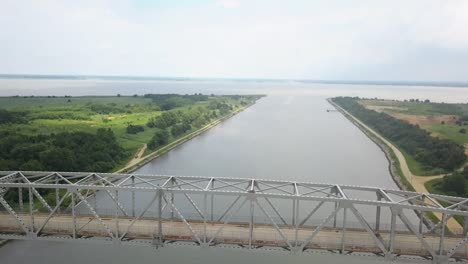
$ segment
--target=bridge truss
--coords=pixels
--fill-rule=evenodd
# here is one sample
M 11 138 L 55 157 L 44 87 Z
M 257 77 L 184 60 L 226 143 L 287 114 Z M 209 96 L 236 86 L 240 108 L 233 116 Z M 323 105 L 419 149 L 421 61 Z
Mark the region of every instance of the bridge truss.
M 468 220 L 468 199 L 463 198 L 359 186 L 237 178 L 224 178 L 180 176 L 67 172 L 38 172 L 0 171 L 0 238 L 9 239 L 88 241 L 119 244 L 142 244 L 160 246 L 188 243 L 202 247 L 232 246 L 249 249 L 272 248 L 298 253 L 325 250 L 343 254 L 354 252 L 368 252 L 390 259 L 394 259 L 409 255 L 431 260 L 435 263 L 445 263 L 452 259 L 467 259 L 468 224 L 455 228 L 446 224 L 454 218 Z M 429 217 L 440 221 L 432 224 L 425 220 Z

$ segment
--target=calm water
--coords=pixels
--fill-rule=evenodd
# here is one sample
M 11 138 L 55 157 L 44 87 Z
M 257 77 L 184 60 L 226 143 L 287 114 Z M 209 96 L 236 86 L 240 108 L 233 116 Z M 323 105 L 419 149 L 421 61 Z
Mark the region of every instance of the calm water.
M 249 93 L 262 93 L 270 95 L 260 100 L 257 104 L 198 137 L 173 150 L 164 156 L 139 169 L 139 173 L 213 176 L 220 177 L 241 177 L 335 183 L 396 188 L 387 170 L 388 163 L 380 149 L 339 113 L 325 111 L 331 106 L 325 101 L 326 97 L 341 95 L 388 98 L 428 98 L 433 101 L 458 102 L 468 102 L 468 89 L 463 88 L 383 86 L 359 86 L 308 84 L 291 82 L 269 83 L 214 81 L 194 82 L 144 81 L 54 80 L 22 80 L 0 79 L 0 95 L 63 95 L 82 95 L 164 93 L 192 93 L 196 92 L 224 94 Z M 179 263 L 237 263 L 241 262 L 272 263 L 283 263 L 287 261 L 298 263 L 308 263 L 312 260 L 322 263 L 375 263 L 375 261 L 325 256 L 306 257 L 275 253 L 238 252 L 229 250 L 171 249 L 158 250 L 132 247 L 120 248 L 82 244 L 18 242 L 8 244 L 0 249 L 0 263 L 62 263 L 67 256 L 67 263 L 128 263 L 136 260 L 140 263 L 168 262 Z

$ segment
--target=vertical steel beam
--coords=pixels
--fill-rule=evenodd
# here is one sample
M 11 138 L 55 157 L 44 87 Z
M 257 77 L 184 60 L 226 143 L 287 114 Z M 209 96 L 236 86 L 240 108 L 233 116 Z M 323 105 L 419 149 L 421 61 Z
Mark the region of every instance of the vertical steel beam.
M 163 196 L 163 192 L 160 188 L 160 190 L 158 190 L 158 239 L 160 244 L 164 243 L 163 242 L 163 238 L 162 223 L 162 204 Z
M 212 192 L 211 197 L 211 222 L 215 221 L 214 220 L 214 195 Z M 211 182 L 211 189 L 215 188 L 214 187 L 214 184 L 215 180 L 213 179 Z
M 114 218 L 115 224 L 115 239 L 119 239 L 119 210 L 120 212 L 119 201 L 118 190 L 115 190 L 115 196 L 116 202 L 115 200 L 116 205 L 115 212 L 115 220 Z
M 396 214 L 392 209 L 391 212 L 391 228 L 390 233 L 389 250 L 389 254 L 393 254 L 394 250 L 395 233 L 396 225 Z
M 34 224 L 34 199 L 32 189 L 31 187 L 28 188 L 29 192 L 29 205 L 30 223 L 30 232 L 34 232 L 35 229 Z
M 171 191 L 170 203 L 173 204 L 174 204 L 174 193 Z M 175 219 L 174 218 L 174 208 L 175 207 L 171 206 L 171 220 Z M 173 188 L 175 184 L 175 181 L 174 176 L 171 180 L 171 187 Z
M 208 208 L 207 201 L 207 193 L 204 193 L 204 197 L 203 204 L 204 204 L 203 209 L 203 215 L 204 233 L 203 242 L 206 243 L 207 241 L 207 210 L 208 212 L 207 206 Z
M 72 219 L 72 233 L 73 239 L 76 239 L 77 234 L 76 230 L 77 231 L 76 215 L 75 208 L 75 193 L 74 190 L 71 194 L 71 201 Z
M 296 221 L 296 199 L 293 199 L 292 202 L 292 226 L 295 226 L 296 224 L 295 225 Z
M 94 191 L 93 198 L 94 202 L 93 200 L 93 208 L 96 213 L 98 209 L 97 197 L 97 193 L 98 192 Z
M 376 206 L 376 219 L 375 228 L 375 232 L 378 232 L 380 229 L 381 211 L 381 207 L 380 206 Z M 382 197 L 382 195 L 378 191 L 376 192 L 378 201 L 381 201 Z
M 254 208 L 253 197 L 251 197 L 250 202 L 250 212 L 249 229 L 249 248 L 252 248 L 253 235 L 254 221 Z
M 60 200 L 59 195 L 59 189 L 57 186 L 55 189 L 55 203 L 56 207 L 58 205 Z M 58 186 L 58 178 L 56 178 L 55 181 L 55 185 Z M 60 208 L 57 208 L 57 212 L 60 212 Z
M 295 199 L 297 201 L 295 219 L 295 241 L 294 246 L 297 247 L 298 245 L 298 240 L 299 224 L 299 211 L 300 213 L 299 202 L 301 200 Z
M 337 226 L 337 214 L 335 214 L 334 217 L 333 224 L 333 228 L 336 228 Z M 335 202 L 334 205 L 334 210 L 337 211 L 338 209 L 338 202 Z M 338 189 L 337 191 L 335 186 L 332 190 L 335 189 L 334 194 L 338 195 L 336 194 L 338 194 Z
M 21 187 L 18 188 L 19 207 L 21 212 L 25 211 L 24 210 L 23 199 L 23 190 L 22 192 L 23 188 Z
M 442 213 L 442 218 L 441 220 L 442 222 L 440 235 L 439 248 L 438 253 L 440 256 L 444 255 L 444 244 L 445 232 L 445 228 L 447 220 L 447 215 L 445 212 L 443 215 Z
M 424 213 L 421 209 L 419 212 L 420 213 L 419 216 L 419 233 L 422 234 L 423 234 L 423 225 Z M 422 203 L 424 206 L 425 202 L 425 196 L 424 194 L 421 198 L 422 199 Z
M 135 192 L 136 191 L 132 190 L 132 217 L 135 217 L 136 213 L 135 215 Z M 135 178 L 132 174 L 131 181 L 131 186 L 134 187 L 135 187 Z
M 344 254 L 345 246 L 345 242 L 346 226 L 347 208 L 345 208 L 347 207 L 343 208 L 343 217 L 342 230 L 341 247 L 341 253 Z
M 420 234 L 423 234 L 423 222 L 424 212 L 420 210 L 419 211 L 419 230 L 418 230 Z

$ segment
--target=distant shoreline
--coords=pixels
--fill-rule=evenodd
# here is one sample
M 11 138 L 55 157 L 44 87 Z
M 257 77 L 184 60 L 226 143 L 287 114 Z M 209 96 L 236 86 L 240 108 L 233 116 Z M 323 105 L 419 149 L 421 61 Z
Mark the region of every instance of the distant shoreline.
M 309 84 L 334 84 L 357 85 L 368 85 L 391 86 L 420 86 L 443 87 L 451 87 L 468 88 L 468 81 L 400 81 L 378 80 L 374 81 L 370 80 L 335 80 L 313 79 L 280 79 L 258 78 L 226 78 L 204 77 L 177 77 L 155 76 L 130 76 L 108 75 L 74 75 L 34 74 L 0 74 L 0 79 L 40 79 L 44 80 L 48 79 L 53 80 L 101 80 L 140 81 L 204 81 L 208 82 L 213 81 L 251 82 L 295 82 Z

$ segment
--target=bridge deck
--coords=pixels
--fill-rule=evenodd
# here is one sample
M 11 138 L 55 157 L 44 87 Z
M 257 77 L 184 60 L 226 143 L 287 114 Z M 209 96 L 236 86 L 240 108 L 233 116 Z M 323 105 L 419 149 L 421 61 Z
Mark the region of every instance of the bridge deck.
M 249 246 L 250 242 L 252 246 L 263 246 L 284 247 L 288 246 L 274 227 L 270 225 L 255 225 L 253 240 L 249 241 L 249 223 L 234 223 L 228 224 L 217 234 L 224 223 L 207 223 L 205 239 L 205 226 L 203 222 L 191 220 L 190 224 L 193 231 L 201 241 L 209 241 L 216 235 L 214 243 Z M 133 217 L 120 217 L 118 223 L 118 232 L 120 236 L 126 233 L 127 241 L 136 240 L 142 240 L 152 244 L 154 235 L 158 233 L 158 218 L 148 218 L 136 220 L 131 227 Z M 348 229 L 345 233 L 345 242 L 344 249 L 347 251 L 377 253 L 381 252 L 368 233 L 364 230 Z M 341 229 L 323 228 L 312 241 L 306 245 L 305 250 L 310 249 L 342 250 L 342 239 L 343 233 Z M 425 256 L 429 255 L 418 238 L 408 232 L 398 232 L 395 237 L 394 254 Z M 41 237 L 72 236 L 73 232 L 73 220 L 71 215 L 57 215 L 49 220 L 41 233 Z M 173 221 L 165 219 L 162 223 L 162 228 L 165 241 L 186 241 L 195 242 L 193 235 L 184 222 L 175 220 Z M 79 236 L 103 238 L 104 237 L 111 241 L 102 225 L 92 216 L 76 216 L 76 223 Z M 21 230 L 14 219 L 8 215 L 0 214 L 0 237 L 7 238 L 16 238 L 10 234 L 20 234 Z M 279 226 L 283 234 L 290 242 L 294 243 L 296 236 L 294 226 Z M 297 235 L 297 241 L 306 241 L 315 228 L 299 228 Z M 425 235 L 425 241 L 433 248 L 438 248 L 440 240 L 438 236 Z M 47 218 L 47 214 L 36 214 L 34 218 L 35 228 L 39 228 Z M 102 217 L 102 221 L 114 231 L 117 230 L 115 218 L 111 217 Z M 462 239 L 458 237 L 447 237 L 444 242 L 447 247 L 453 247 Z M 454 256 L 464 258 L 468 257 L 468 246 L 466 245 L 457 250 Z M 388 241 L 391 233 L 383 231 L 378 234 L 382 241 Z M 25 213 L 24 217 L 26 225 L 30 226 L 30 220 Z

